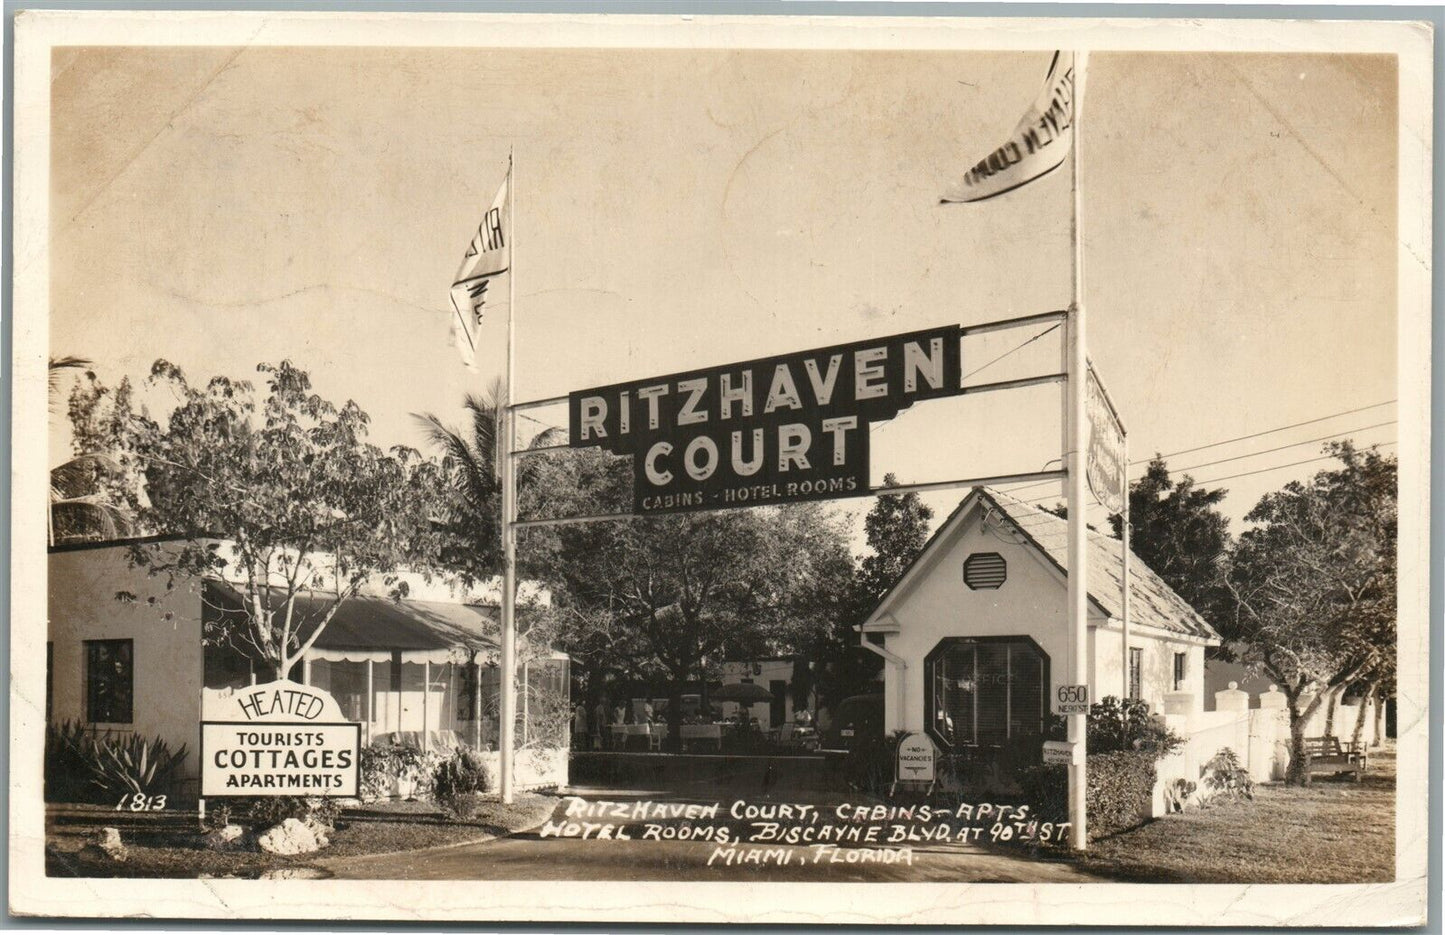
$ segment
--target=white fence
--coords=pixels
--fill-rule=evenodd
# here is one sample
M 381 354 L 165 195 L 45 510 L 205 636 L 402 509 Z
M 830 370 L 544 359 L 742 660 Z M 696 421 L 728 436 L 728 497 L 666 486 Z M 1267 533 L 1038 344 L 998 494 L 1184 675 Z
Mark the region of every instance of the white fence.
M 1233 750 L 1240 764 L 1256 783 L 1283 780 L 1289 763 L 1290 729 L 1285 696 L 1274 686 L 1258 696 L 1258 706 L 1250 708 L 1250 696 L 1231 681 L 1229 688 L 1215 693 L 1216 711 L 1204 711 L 1191 692 L 1166 693 L 1163 717 L 1165 724 L 1187 741 L 1182 749 L 1158 762 L 1153 813 L 1156 817 L 1182 804 L 1197 804 L 1213 794 L 1205 781 L 1206 765 L 1223 749 Z M 1335 736 L 1348 740 L 1352 735 L 1359 712 L 1358 705 L 1337 704 L 1333 725 Z M 1377 734 L 1372 700 L 1363 702 L 1368 706 L 1362 742 L 1374 746 L 1384 741 Z M 1323 736 L 1328 707 L 1323 703 L 1306 724 L 1305 737 Z M 1301 699 L 1301 707 L 1308 707 L 1309 697 Z

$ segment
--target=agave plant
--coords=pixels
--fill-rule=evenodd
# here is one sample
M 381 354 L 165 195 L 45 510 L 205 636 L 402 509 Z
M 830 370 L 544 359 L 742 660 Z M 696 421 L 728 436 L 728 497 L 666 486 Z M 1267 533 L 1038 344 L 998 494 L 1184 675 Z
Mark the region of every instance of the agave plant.
M 94 796 L 87 788 L 94 756 L 92 750 L 93 742 L 83 724 L 68 720 L 63 723 L 47 725 L 45 744 L 44 785 L 46 802 L 68 802 L 87 801 Z
M 102 789 L 114 794 L 136 794 L 149 795 L 165 787 L 173 773 L 179 769 L 188 752 L 184 744 L 174 753 L 163 740 L 130 735 L 123 741 L 106 740 L 94 741 L 95 755 L 92 764 L 93 774 L 92 781 Z

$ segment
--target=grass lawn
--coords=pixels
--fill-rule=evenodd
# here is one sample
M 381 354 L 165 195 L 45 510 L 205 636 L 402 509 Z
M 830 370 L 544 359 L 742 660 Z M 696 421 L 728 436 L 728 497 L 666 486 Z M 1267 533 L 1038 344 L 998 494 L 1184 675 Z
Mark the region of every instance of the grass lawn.
M 418 802 L 377 803 L 347 810 L 338 821 L 328 847 L 309 855 L 281 856 L 255 852 L 224 853 L 206 850 L 198 844 L 195 813 L 119 813 L 104 807 L 64 807 L 47 810 L 47 876 L 159 877 L 182 878 L 234 876 L 252 878 L 263 874 L 325 876 L 313 863 L 320 859 L 380 854 L 479 841 L 531 827 L 550 815 L 559 801 L 553 796 L 521 793 L 510 806 L 484 801 L 476 815 L 466 821 L 453 821 L 431 804 Z M 79 854 L 90 834 L 104 827 L 117 827 L 130 854 L 124 863 L 86 859 Z
M 1369 771 L 1360 783 L 1317 776 L 1310 787 L 1256 786 L 1255 799 L 1228 802 L 1163 817 L 1141 827 L 1090 843 L 1090 850 L 1075 862 L 1081 869 L 1118 879 L 1145 882 L 1231 883 L 1341 883 L 1386 882 L 1394 880 L 1395 756 L 1393 746 L 1371 753 Z

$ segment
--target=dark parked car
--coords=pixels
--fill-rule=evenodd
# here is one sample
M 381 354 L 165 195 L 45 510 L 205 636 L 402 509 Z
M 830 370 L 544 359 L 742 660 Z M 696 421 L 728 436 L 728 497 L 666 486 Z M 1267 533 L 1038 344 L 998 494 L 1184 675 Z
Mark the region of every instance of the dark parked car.
M 840 702 L 828 729 L 822 732 L 822 748 L 833 750 L 850 750 L 868 738 L 881 739 L 883 734 L 884 712 L 884 697 L 882 693 L 867 694 L 851 696 Z

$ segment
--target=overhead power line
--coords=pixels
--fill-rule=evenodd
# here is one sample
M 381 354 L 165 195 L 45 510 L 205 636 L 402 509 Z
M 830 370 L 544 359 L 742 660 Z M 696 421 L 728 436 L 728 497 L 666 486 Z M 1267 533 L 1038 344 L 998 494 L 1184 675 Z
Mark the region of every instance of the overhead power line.
M 1217 460 L 1170 470 L 1175 473 L 1194 470 L 1203 467 L 1216 465 L 1289 449 L 1295 447 L 1374 429 L 1397 424 L 1397 419 L 1338 432 L 1289 444 Z
M 1264 436 L 1306 425 L 1314 424 L 1343 416 L 1365 411 L 1396 403 L 1396 398 L 1383 402 L 1333 413 L 1319 417 L 1290 424 L 1271 429 L 1221 440 L 1198 446 L 1158 455 L 1162 458 L 1204 450 L 1236 442 Z M 1350 430 L 1310 440 L 1323 440 L 1356 431 L 1364 431 L 1375 426 L 1368 426 L 1363 428 Z M 1051 482 L 1029 484 L 1014 488 L 1012 492 L 1016 493 L 1045 485 Z M 1131 466 L 1153 460 L 1153 456 L 1129 462 Z M 1223 462 L 1208 462 L 1204 464 L 1178 470 L 1192 470 L 1198 467 Z M 1254 452 L 1260 454 L 1266 452 Z
M 1291 462 L 1234 474 L 1196 481 L 1200 485 L 1209 484 L 1246 477 L 1258 474 L 1334 459 L 1335 455 L 1325 455 L 1317 457 Z M 1058 495 L 1052 494 L 1025 500 L 1026 503 L 1036 503 L 1058 499 Z M 1395 441 L 1368 446 L 1372 448 L 1386 448 L 1398 445 Z
M 1332 454 L 1276 466 L 1214 478 L 1197 482 L 1202 484 L 1209 483 L 1214 483 L 1225 480 L 1230 480 L 1280 469 L 1334 459 Z M 1370 448 L 1386 448 L 1398 445 L 1393 441 L 1370 446 Z
M 1340 412 L 1271 429 L 1218 441 L 1195 447 L 1162 454 L 1157 457 L 1165 458 L 1221 446 L 1234 442 L 1260 437 L 1293 428 L 1325 421 L 1342 416 L 1378 408 L 1395 403 L 1397 399 L 1391 399 L 1383 402 Z M 1153 456 L 1129 462 L 1132 465 L 1146 462 L 1153 460 Z

